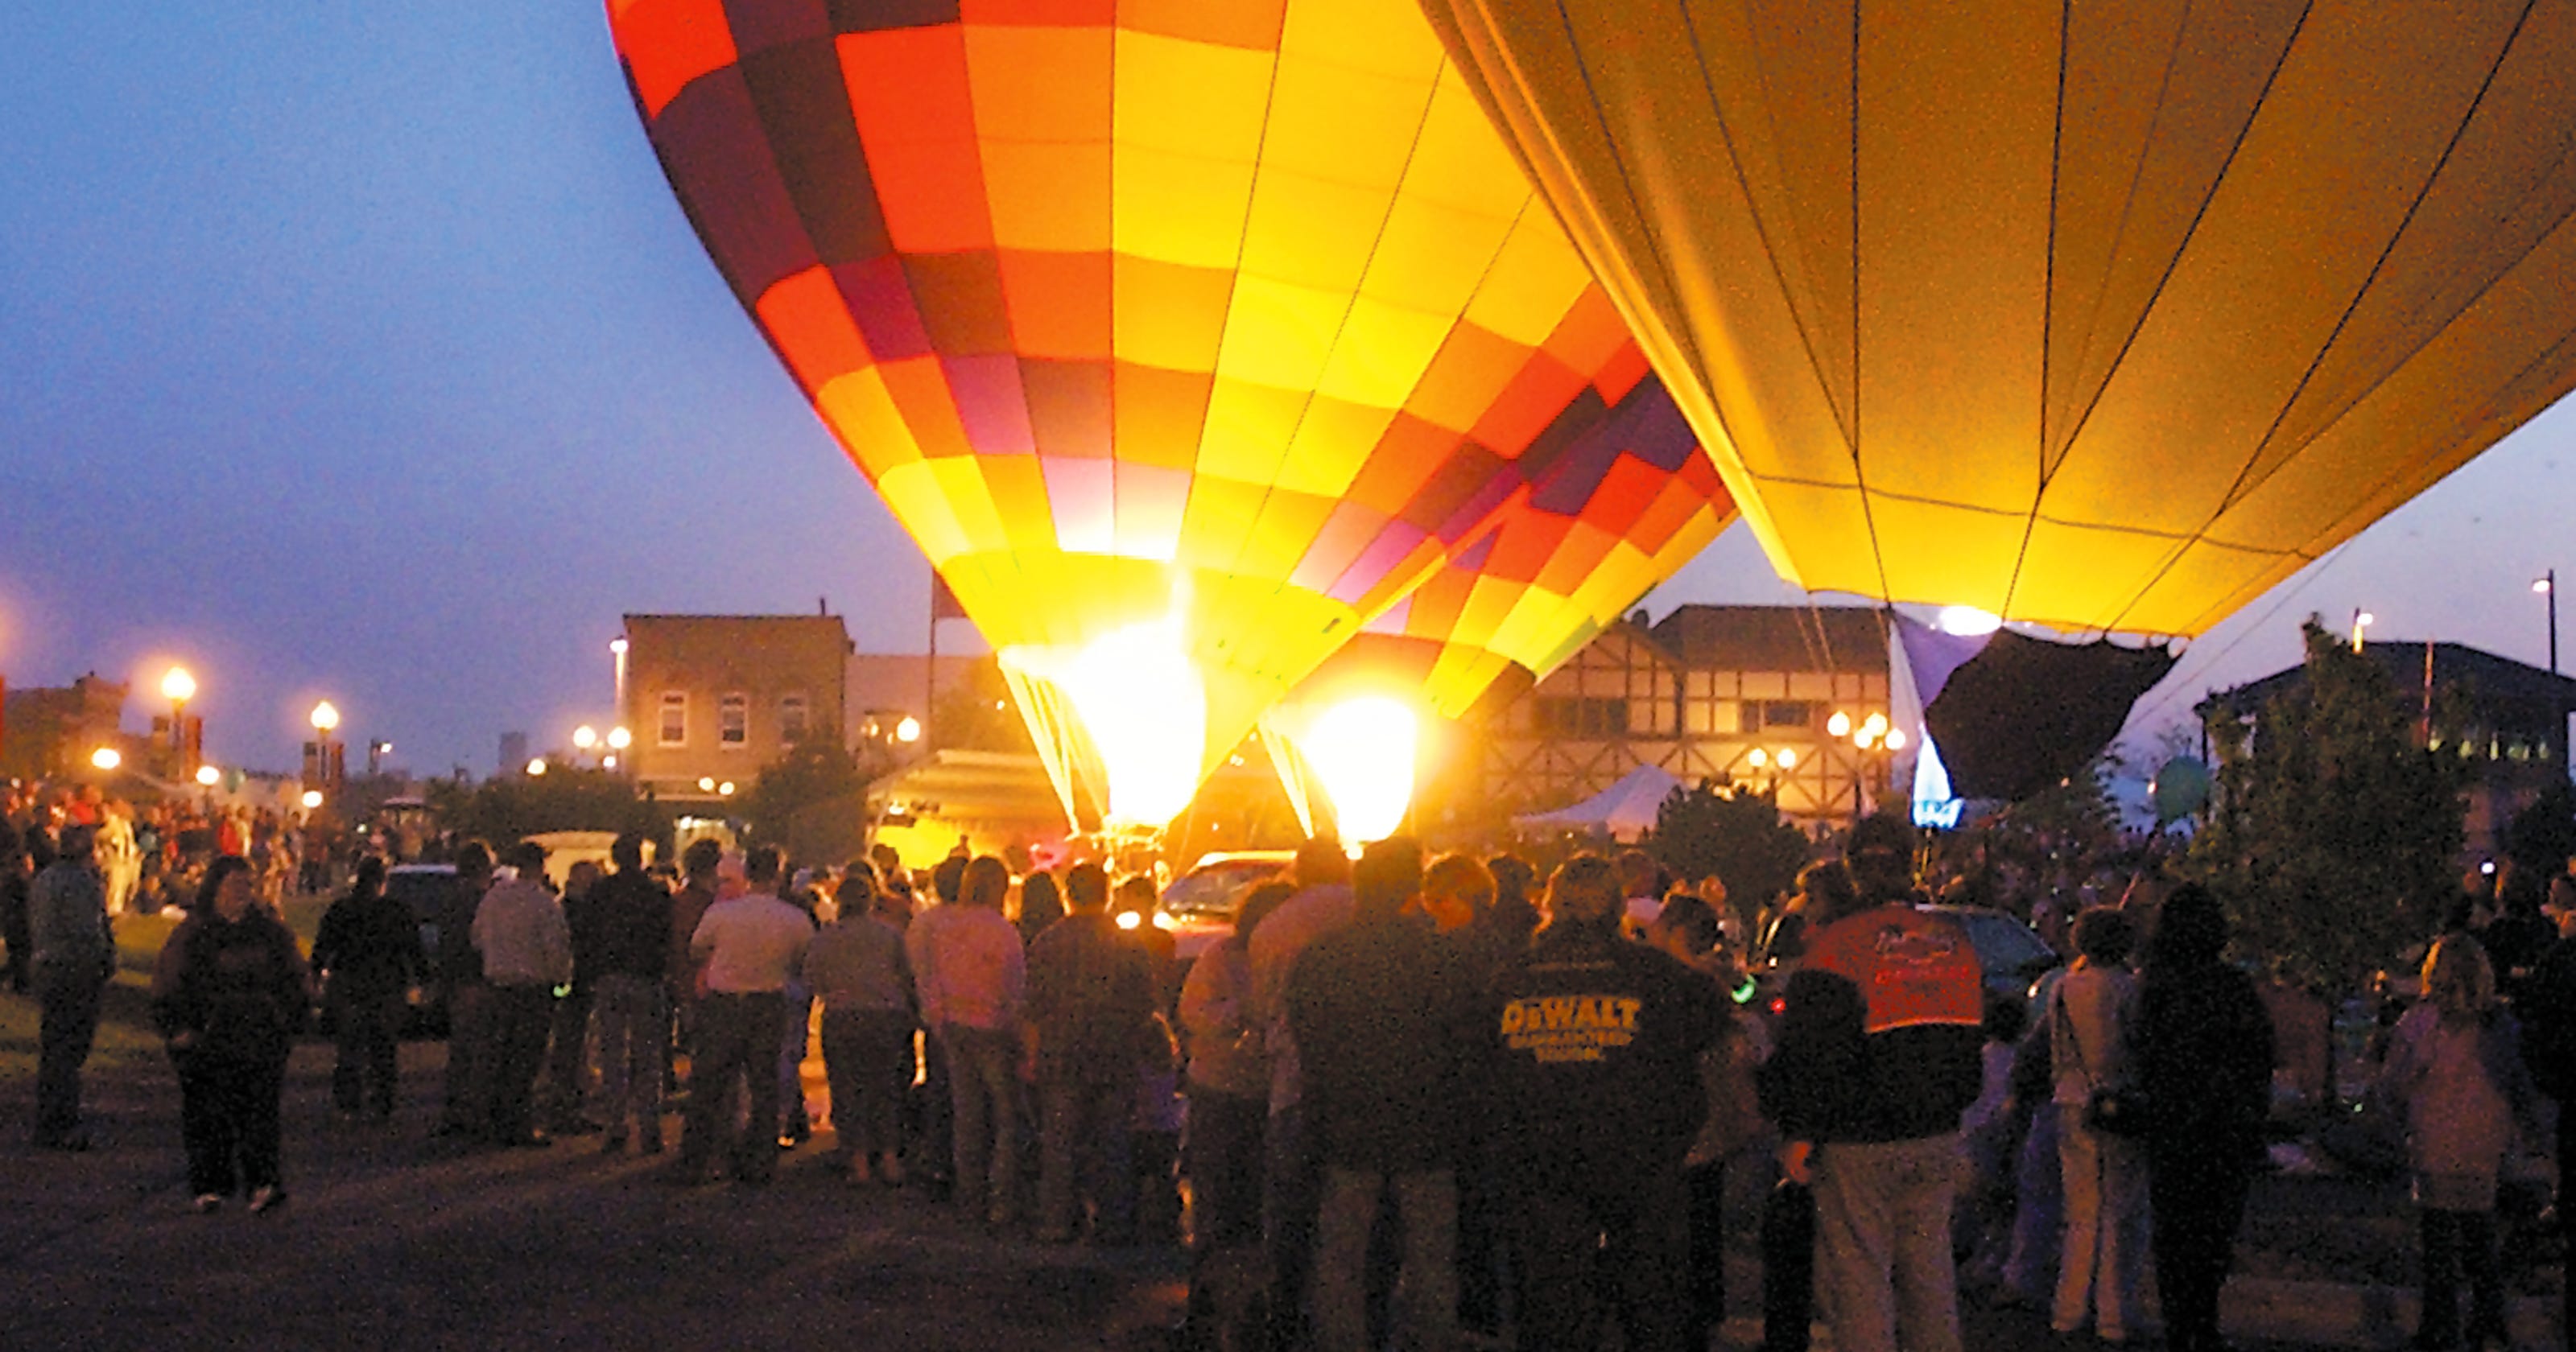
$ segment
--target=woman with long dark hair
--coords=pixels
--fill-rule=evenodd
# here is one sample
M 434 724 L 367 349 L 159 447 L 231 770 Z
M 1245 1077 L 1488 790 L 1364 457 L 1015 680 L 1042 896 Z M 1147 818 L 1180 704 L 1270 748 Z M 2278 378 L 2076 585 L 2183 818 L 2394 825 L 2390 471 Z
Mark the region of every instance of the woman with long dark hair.
M 2139 993 L 2137 1081 L 2153 1108 L 2154 1129 L 2148 1139 L 2149 1189 L 2153 1222 L 2152 1253 L 2170 1352 L 2213 1352 L 2224 1347 L 2218 1328 L 2218 1297 L 2232 1266 L 2234 1242 L 2262 1148 L 2275 1050 L 2271 1023 L 2249 974 L 2222 961 L 2230 930 L 2216 897 L 2198 884 L 2185 884 L 2166 899 L 2147 947 Z
M 290 931 L 257 903 L 251 864 L 238 855 L 226 855 L 211 864 L 188 918 L 165 943 L 153 984 L 153 1013 L 177 1069 L 182 1095 L 182 1127 L 195 1210 L 213 1212 L 238 1187 L 248 1187 L 252 1212 L 266 1212 L 286 1200 L 280 1167 L 281 1105 L 285 1067 L 310 999 L 305 967 Z

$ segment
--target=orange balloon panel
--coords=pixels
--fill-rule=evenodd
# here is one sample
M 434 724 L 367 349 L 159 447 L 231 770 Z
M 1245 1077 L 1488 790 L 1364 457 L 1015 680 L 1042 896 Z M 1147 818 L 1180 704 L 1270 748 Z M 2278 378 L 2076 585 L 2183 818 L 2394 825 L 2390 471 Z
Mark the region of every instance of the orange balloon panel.
M 832 430 L 997 648 L 1073 649 L 1104 633 L 1181 613 L 1190 660 L 1209 686 L 1208 757 L 1224 756 L 1269 702 L 1474 537 L 1549 456 L 1645 374 L 1643 356 L 1412 6 L 1368 0 L 610 0 L 610 22 L 653 146 L 708 251 Z
M 1498 524 L 1328 660 L 1297 689 L 1295 701 L 1319 706 L 1364 693 L 1419 692 L 1426 706 L 1443 717 L 1459 718 L 1493 691 L 1516 693 L 1569 658 L 1707 545 L 1736 516 L 1732 500 L 1662 383 L 1649 377 L 1607 419 L 1584 431 L 1560 458 L 1501 512 Z
M 1697 428 L 1775 564 L 1804 587 L 1965 606 L 2072 629 L 2196 634 L 2438 479 L 2576 387 L 2576 4 L 2498 0 L 2440 7 L 2297 0 L 1861 4 L 1854 0 L 1421 0 Z

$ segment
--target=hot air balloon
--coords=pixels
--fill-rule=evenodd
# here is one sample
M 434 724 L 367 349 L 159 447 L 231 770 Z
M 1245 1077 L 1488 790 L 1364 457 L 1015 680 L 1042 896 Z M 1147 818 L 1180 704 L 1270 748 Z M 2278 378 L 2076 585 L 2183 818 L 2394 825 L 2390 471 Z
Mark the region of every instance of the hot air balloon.
M 1278 696 L 1475 536 L 1526 478 L 1519 461 L 1579 431 L 1646 371 L 1643 358 L 1413 8 L 1380 0 L 610 0 L 610 23 L 653 148 L 707 249 L 829 427 L 999 651 L 1070 815 L 1075 782 L 1106 783 L 1107 818 L 1151 827 L 1167 820 Z
M 1264 721 L 1265 740 L 1296 803 L 1310 780 L 1319 782 L 1346 839 L 1371 840 L 1395 830 L 1407 808 L 1424 714 L 1457 720 L 1488 699 L 1514 697 L 1571 656 L 1707 545 L 1734 516 L 1732 501 L 1661 383 L 1649 376 L 1616 405 L 1611 415 L 1578 434 L 1500 513 L 1496 525 L 1324 663 Z
M 1899 601 L 1965 605 L 2066 630 L 2194 635 L 2435 481 L 2565 394 L 2576 373 L 2576 3 L 2503 0 L 2442 8 L 2275 0 L 1924 4 L 1675 0 L 1572 6 L 1552 0 L 1422 0 L 1435 24 L 1682 404 L 1776 567 L 1794 583 Z

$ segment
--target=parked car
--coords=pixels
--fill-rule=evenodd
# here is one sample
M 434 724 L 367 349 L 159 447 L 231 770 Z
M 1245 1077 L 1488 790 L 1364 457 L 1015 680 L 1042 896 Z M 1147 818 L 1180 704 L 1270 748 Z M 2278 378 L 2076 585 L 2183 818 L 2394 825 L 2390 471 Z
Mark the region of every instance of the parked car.
M 2041 975 L 2065 961 L 2033 928 L 2010 913 L 1983 906 L 1929 905 L 1922 909 L 1949 917 L 1964 928 L 1976 953 L 1987 990 L 1997 998 L 2026 1002 Z
M 1163 891 L 1159 908 L 1169 921 L 1163 927 L 1173 934 L 1177 959 L 1185 966 L 1205 950 L 1232 933 L 1235 917 L 1247 888 L 1286 873 L 1295 858 L 1292 851 L 1209 852 Z
M 416 922 L 424 960 L 423 979 L 414 999 L 410 1035 L 426 1037 L 446 1037 L 449 1025 L 444 984 L 438 971 L 440 921 L 447 908 L 453 905 L 462 886 L 454 864 L 401 864 L 388 871 L 384 895 L 405 905 Z

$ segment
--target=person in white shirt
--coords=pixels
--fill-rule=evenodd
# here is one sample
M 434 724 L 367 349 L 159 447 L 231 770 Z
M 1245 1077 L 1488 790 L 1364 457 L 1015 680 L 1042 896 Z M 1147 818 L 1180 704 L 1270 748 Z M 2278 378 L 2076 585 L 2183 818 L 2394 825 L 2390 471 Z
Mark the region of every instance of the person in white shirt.
M 516 876 L 494 884 L 476 909 L 470 932 L 471 943 L 481 956 L 484 979 L 490 988 L 489 1051 L 492 1079 L 490 1127 L 497 1144 L 515 1147 L 540 1147 L 549 1142 L 533 1129 L 533 1094 L 536 1077 L 543 1063 L 553 1019 L 554 989 L 572 979 L 572 959 L 569 929 L 561 907 L 545 885 L 545 849 L 532 841 L 522 841 L 504 852 L 500 862 L 515 869 Z
M 800 969 L 815 930 L 805 911 L 779 898 L 783 862 L 774 847 L 751 850 L 745 862 L 747 893 L 711 905 L 691 936 L 690 953 L 704 962 L 698 1029 L 682 1143 L 671 1177 L 682 1183 L 706 1182 L 719 1143 L 725 1146 L 738 1181 L 766 1184 L 775 1174 L 779 1084 L 774 1062 L 783 1036 L 784 990 L 790 973 Z M 748 1097 L 750 1129 L 735 1137 L 732 1097 L 738 1084 Z

